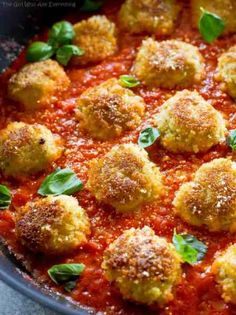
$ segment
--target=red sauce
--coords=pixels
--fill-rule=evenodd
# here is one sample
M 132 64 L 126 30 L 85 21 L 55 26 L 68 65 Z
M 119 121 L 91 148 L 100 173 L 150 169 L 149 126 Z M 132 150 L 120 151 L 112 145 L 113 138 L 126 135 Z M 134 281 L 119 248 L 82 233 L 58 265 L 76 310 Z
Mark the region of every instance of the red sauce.
M 87 161 L 93 158 L 104 155 L 113 146 L 118 143 L 136 142 L 139 132 L 151 121 L 152 117 L 167 98 L 177 91 L 156 88 L 151 90 L 142 86 L 134 89 L 135 93 L 142 96 L 147 103 L 146 116 L 141 126 L 136 130 L 126 134 L 118 139 L 104 142 L 96 141 L 81 132 L 74 115 L 76 98 L 89 87 L 94 86 L 110 78 L 129 73 L 138 47 L 143 37 L 119 33 L 120 49 L 116 55 L 93 67 L 79 68 L 68 67 L 66 71 L 72 82 L 68 90 L 58 97 L 58 101 L 48 109 L 30 114 L 20 111 L 18 105 L 7 98 L 6 88 L 9 77 L 26 63 L 24 52 L 0 78 L 0 128 L 4 128 L 10 121 L 23 121 L 29 123 L 37 122 L 45 125 L 64 139 L 66 148 L 65 155 L 43 174 L 31 178 L 24 182 L 11 181 L 0 177 L 1 182 L 12 188 L 13 202 L 10 211 L 0 212 L 0 234 L 7 242 L 12 251 L 18 256 L 31 272 L 33 277 L 60 292 L 66 293 L 60 288 L 53 285 L 47 275 L 47 269 L 56 263 L 69 262 L 81 262 L 85 264 L 86 268 L 72 293 L 67 295 L 81 304 L 92 307 L 107 314 L 145 314 L 204 315 L 213 314 L 223 315 L 236 314 L 236 307 L 225 304 L 217 290 L 217 286 L 210 271 L 210 267 L 216 252 L 223 249 L 236 240 L 236 236 L 228 233 L 209 233 L 205 228 L 197 228 L 189 226 L 178 218 L 174 217 L 172 210 L 172 202 L 175 192 L 183 182 L 190 180 L 195 170 L 203 163 L 219 157 L 226 157 L 232 154 L 226 145 L 217 145 L 206 153 L 193 155 L 172 154 L 164 150 L 157 143 L 148 149 L 150 159 L 158 165 L 165 176 L 165 181 L 168 192 L 160 204 L 153 203 L 142 208 L 140 212 L 127 215 L 117 214 L 112 208 L 99 205 L 86 189 L 76 195 L 81 206 L 85 208 L 90 218 L 92 229 L 92 234 L 88 243 L 68 257 L 51 257 L 34 256 L 21 246 L 17 240 L 14 231 L 14 213 L 18 207 L 37 196 L 37 190 L 45 176 L 50 173 L 56 166 L 65 167 L 71 167 L 85 183 L 87 178 Z M 134 227 L 142 227 L 148 225 L 154 229 L 157 235 L 165 237 L 170 241 L 175 227 L 181 232 L 187 232 L 196 236 L 208 245 L 208 252 L 203 262 L 199 263 L 195 266 L 183 265 L 183 280 L 176 290 L 176 297 L 167 307 L 161 310 L 139 306 L 124 301 L 117 290 L 105 280 L 101 265 L 103 252 L 107 245 L 125 230 Z M 218 56 L 236 42 L 236 36 L 225 37 L 209 45 L 203 42 L 198 32 L 190 27 L 190 12 L 186 6 L 179 20 L 175 32 L 169 37 L 186 41 L 198 46 L 206 61 L 206 76 L 201 84 L 193 86 L 191 90 L 195 89 L 217 109 L 223 113 L 228 122 L 228 129 L 236 128 L 236 106 L 230 97 L 220 90 L 219 84 L 213 79 Z M 101 12 L 116 22 L 116 15 L 120 5 L 120 1 L 108 1 Z M 85 17 L 76 15 L 67 18 L 73 22 Z

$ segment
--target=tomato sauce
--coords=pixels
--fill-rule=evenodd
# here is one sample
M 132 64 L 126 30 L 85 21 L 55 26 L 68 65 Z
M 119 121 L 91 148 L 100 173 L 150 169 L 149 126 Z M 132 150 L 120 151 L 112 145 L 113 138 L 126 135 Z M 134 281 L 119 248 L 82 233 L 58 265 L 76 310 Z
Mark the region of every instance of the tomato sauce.
M 13 181 L 0 177 L 1 182 L 11 188 L 13 195 L 13 201 L 10 209 L 0 212 L 0 234 L 11 250 L 22 262 L 30 272 L 33 278 L 49 287 L 62 293 L 82 305 L 94 308 L 107 314 L 138 315 L 150 314 L 197 315 L 205 315 L 212 314 L 225 315 L 236 314 L 236 307 L 225 303 L 218 292 L 210 267 L 216 253 L 236 241 L 236 236 L 228 233 L 210 233 L 204 228 L 191 227 L 173 215 L 172 202 L 176 191 L 182 183 L 191 180 L 194 173 L 202 164 L 215 158 L 231 156 L 233 152 L 224 144 L 215 146 L 206 153 L 196 154 L 173 154 L 166 151 L 157 143 L 148 149 L 150 159 L 157 164 L 164 175 L 165 186 L 166 192 L 161 203 L 152 203 L 144 207 L 139 211 L 127 215 L 117 214 L 112 208 L 98 203 L 95 199 L 86 189 L 76 194 L 80 204 L 87 212 L 90 218 L 92 233 L 88 243 L 67 257 L 45 257 L 41 255 L 33 255 L 21 246 L 15 235 L 14 228 L 14 214 L 18 208 L 37 196 L 37 190 L 45 176 L 57 167 L 71 167 L 85 184 L 87 179 L 87 162 L 93 158 L 101 156 L 107 152 L 117 143 L 137 142 L 139 132 L 146 126 L 152 123 L 153 117 L 165 100 L 177 91 L 157 88 L 149 89 L 143 86 L 132 89 L 135 93 L 143 97 L 147 104 L 145 117 L 140 127 L 136 130 L 125 134 L 117 139 L 103 142 L 94 140 L 80 130 L 78 122 L 75 117 L 76 100 L 83 91 L 108 79 L 129 73 L 136 54 L 137 49 L 145 35 L 131 35 L 119 32 L 119 38 L 120 48 L 117 54 L 109 58 L 98 65 L 80 68 L 66 67 L 67 74 L 71 80 L 71 84 L 68 90 L 59 95 L 57 100 L 49 109 L 32 113 L 27 113 L 19 110 L 19 105 L 7 98 L 7 81 L 25 62 L 25 51 L 0 78 L 0 128 L 4 128 L 10 121 L 22 121 L 28 123 L 40 123 L 45 125 L 53 132 L 60 135 L 64 139 L 66 149 L 64 155 L 45 172 L 22 182 Z M 123 300 L 116 288 L 105 279 L 101 264 L 104 248 L 125 230 L 134 227 L 142 227 L 146 225 L 152 227 L 157 235 L 165 237 L 171 242 L 174 227 L 179 233 L 186 232 L 194 235 L 208 245 L 208 252 L 203 261 L 193 266 L 183 264 L 183 280 L 176 290 L 175 299 L 163 309 L 152 307 L 139 306 Z M 228 95 L 221 91 L 219 84 L 213 79 L 218 56 L 224 51 L 236 43 L 236 36 L 225 37 L 216 41 L 210 45 L 204 43 L 198 31 L 191 28 L 189 7 L 185 4 L 174 32 L 170 37 L 188 42 L 198 47 L 205 59 L 206 67 L 206 77 L 200 84 L 192 86 L 190 90 L 195 89 L 217 109 L 221 111 L 228 122 L 228 129 L 236 129 L 236 105 Z M 75 289 L 70 293 L 63 292 L 63 288 L 54 285 L 47 275 L 47 270 L 53 264 L 69 262 L 85 263 L 86 268 L 78 281 Z M 111 20 L 116 21 L 116 17 L 121 1 L 107 1 L 102 10 L 102 14 L 106 14 Z M 72 23 L 88 16 L 78 14 L 67 17 Z

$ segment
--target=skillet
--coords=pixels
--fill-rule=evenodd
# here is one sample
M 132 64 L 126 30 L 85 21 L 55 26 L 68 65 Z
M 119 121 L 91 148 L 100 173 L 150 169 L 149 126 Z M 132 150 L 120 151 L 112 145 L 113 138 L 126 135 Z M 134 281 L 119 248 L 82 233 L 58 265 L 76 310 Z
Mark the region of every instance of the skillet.
M 48 26 L 62 17 L 69 9 L 60 7 L 56 8 L 49 8 L 49 1 L 43 1 L 46 5 L 45 8 L 33 6 L 28 8 L 15 1 L 11 0 L 6 3 L 5 5 L 0 3 L 0 72 L 10 65 L 15 58 L 20 52 L 22 47 L 26 44 L 29 39 L 36 34 L 39 30 Z M 84 315 L 88 314 L 88 311 L 74 305 L 70 302 L 59 296 L 42 288 L 39 288 L 36 284 L 29 280 L 29 277 L 26 272 L 13 256 L 9 253 L 7 248 L 1 243 L 0 266 L 0 280 L 4 281 L 5 283 L 35 301 L 49 308 L 62 314 L 71 315 Z

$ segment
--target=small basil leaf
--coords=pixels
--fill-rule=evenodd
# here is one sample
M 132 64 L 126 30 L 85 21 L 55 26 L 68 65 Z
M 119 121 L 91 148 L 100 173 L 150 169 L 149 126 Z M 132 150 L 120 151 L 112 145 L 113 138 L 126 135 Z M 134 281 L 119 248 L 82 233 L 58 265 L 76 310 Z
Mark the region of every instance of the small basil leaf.
M 64 169 L 58 169 L 52 173 L 53 174 L 48 175 L 41 185 L 38 191 L 39 194 L 43 196 L 52 195 L 58 195 L 62 194 L 66 195 L 70 195 L 76 192 L 81 190 L 83 188 L 83 184 L 80 180 L 72 170 L 68 168 Z
M 138 143 L 142 148 L 145 148 L 151 146 L 156 140 L 160 135 L 160 132 L 155 128 L 149 127 L 141 131 L 141 132 L 139 136 Z
M 11 203 L 11 193 L 9 189 L 5 186 L 4 185 L 0 185 L 0 210 L 3 210 L 8 208 Z
M 138 80 L 134 77 L 130 75 L 121 75 L 119 78 L 120 82 L 122 85 L 123 86 L 129 88 L 136 87 L 140 85 L 140 81 Z
M 65 45 L 63 46 L 57 50 L 56 54 L 56 58 L 59 63 L 65 66 L 67 65 L 70 60 L 72 56 L 82 56 L 84 53 L 84 51 L 80 48 L 74 45 Z
M 37 41 L 38 42 L 33 42 L 28 48 L 26 53 L 26 57 L 27 61 L 32 62 L 40 61 L 48 59 L 54 54 L 54 50 L 52 46 L 48 45 L 48 44 L 43 42 Z
M 86 0 L 84 0 L 84 2 L 80 9 L 83 12 L 92 12 L 97 11 L 102 7 L 103 3 L 103 1 Z
M 70 44 L 75 36 L 75 32 L 72 24 L 66 21 L 62 21 L 54 24 L 49 32 L 48 38 L 49 36 L 48 43 L 51 44 L 53 46 L 58 47 L 62 45 L 69 44 Z
M 74 281 L 70 281 L 65 283 L 64 288 L 65 291 L 67 292 L 71 292 L 76 286 L 76 280 Z
M 51 267 L 48 271 L 48 274 L 52 280 L 53 281 L 57 284 L 67 283 L 65 282 L 76 280 L 84 270 L 85 269 L 85 265 L 83 264 L 58 264 L 60 265 L 55 265 Z
M 228 137 L 227 138 L 227 142 L 228 146 L 230 146 L 233 151 L 236 150 L 236 128 L 235 130 L 231 130 L 229 133 Z
M 220 36 L 223 32 L 225 28 L 225 24 L 223 20 L 217 15 L 202 9 L 202 14 L 199 23 L 198 27 L 201 34 L 203 38 L 206 42 L 211 43 Z
M 185 242 L 193 247 L 198 252 L 197 261 L 201 261 L 204 257 L 207 251 L 208 247 L 202 242 L 196 239 L 193 235 L 188 234 L 185 234 L 181 235 Z
M 176 232 L 175 231 L 173 237 L 172 241 L 177 251 L 180 255 L 182 257 L 183 261 L 188 263 L 192 265 L 193 264 L 203 259 L 207 251 L 207 246 L 203 243 L 197 240 L 194 236 L 187 234 L 179 235 L 181 234 L 176 234 Z

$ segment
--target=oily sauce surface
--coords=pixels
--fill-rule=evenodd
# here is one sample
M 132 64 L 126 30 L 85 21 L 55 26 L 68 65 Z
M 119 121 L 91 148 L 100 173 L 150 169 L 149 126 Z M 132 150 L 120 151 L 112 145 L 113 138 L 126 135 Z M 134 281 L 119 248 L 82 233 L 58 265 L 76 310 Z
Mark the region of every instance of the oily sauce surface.
M 40 255 L 32 255 L 20 245 L 16 238 L 14 230 L 14 214 L 18 208 L 37 196 L 37 190 L 46 175 L 50 173 L 57 167 L 71 167 L 85 184 L 87 179 L 87 162 L 93 158 L 104 155 L 110 148 L 119 143 L 136 142 L 140 131 L 152 122 L 153 117 L 165 100 L 174 94 L 177 90 L 153 89 L 148 89 L 143 86 L 132 90 L 143 97 L 147 105 L 146 110 L 146 115 L 141 125 L 137 130 L 125 134 L 118 139 L 102 142 L 94 140 L 80 131 L 79 124 L 75 117 L 76 100 L 88 87 L 95 86 L 107 79 L 129 73 L 136 54 L 137 49 L 145 35 L 137 35 L 133 36 L 119 32 L 119 43 L 120 47 L 118 53 L 100 64 L 91 67 L 77 68 L 67 67 L 66 72 L 71 80 L 71 84 L 68 90 L 59 95 L 57 100 L 49 109 L 32 113 L 26 113 L 19 110 L 19 105 L 8 99 L 6 91 L 8 79 L 15 72 L 26 62 L 24 52 L 0 78 L 0 128 L 4 128 L 10 121 L 22 121 L 28 123 L 40 123 L 45 125 L 53 132 L 60 135 L 65 142 L 65 154 L 45 172 L 21 182 L 7 180 L 0 175 L 0 182 L 11 188 L 13 195 L 13 202 L 10 210 L 0 212 L 0 234 L 6 241 L 10 248 L 31 273 L 37 282 L 41 282 L 81 304 L 109 314 L 130 315 L 158 314 L 165 315 L 169 314 L 180 315 L 206 315 L 210 314 L 225 315 L 236 314 L 236 307 L 224 303 L 217 290 L 217 286 L 210 271 L 210 267 L 216 253 L 236 241 L 236 236 L 225 233 L 209 233 L 205 228 L 196 228 L 189 226 L 178 218 L 174 217 L 171 204 L 176 191 L 182 183 L 191 180 L 193 173 L 204 163 L 220 157 L 225 157 L 233 155 L 225 143 L 214 147 L 206 153 L 193 155 L 171 154 L 160 147 L 158 142 L 148 149 L 150 159 L 158 165 L 164 176 L 166 193 L 160 203 L 152 203 L 143 207 L 140 211 L 127 215 L 118 214 L 110 207 L 98 204 L 89 192 L 85 189 L 76 195 L 81 206 L 87 211 L 91 223 L 92 233 L 88 243 L 69 256 L 63 257 L 44 257 Z M 183 264 L 183 280 L 176 290 L 175 299 L 163 309 L 149 308 L 132 304 L 123 300 L 115 287 L 107 282 L 100 266 L 104 249 L 125 230 L 134 227 L 142 227 L 147 225 L 154 229 L 157 235 L 165 237 L 171 242 L 174 227 L 179 233 L 186 232 L 194 235 L 208 245 L 208 253 L 203 261 L 193 266 Z M 218 56 L 224 51 L 236 43 L 236 36 L 225 37 L 209 45 L 203 42 L 197 30 L 193 30 L 190 25 L 190 13 L 187 5 L 183 4 L 184 8 L 178 20 L 175 32 L 169 37 L 185 41 L 197 46 L 205 59 L 206 67 L 206 75 L 201 84 L 190 87 L 190 90 L 196 90 L 218 110 L 222 112 L 227 121 L 229 130 L 236 128 L 236 105 L 229 96 L 222 92 L 214 77 Z M 52 264 L 77 262 L 86 264 L 86 268 L 77 283 L 77 287 L 69 294 L 64 292 L 62 288 L 54 286 L 47 275 L 47 270 Z M 116 21 L 116 17 L 121 1 L 107 1 L 101 12 L 107 15 L 111 20 Z M 74 23 L 88 15 L 81 16 L 79 12 L 66 18 Z M 41 38 L 46 38 L 44 33 Z

